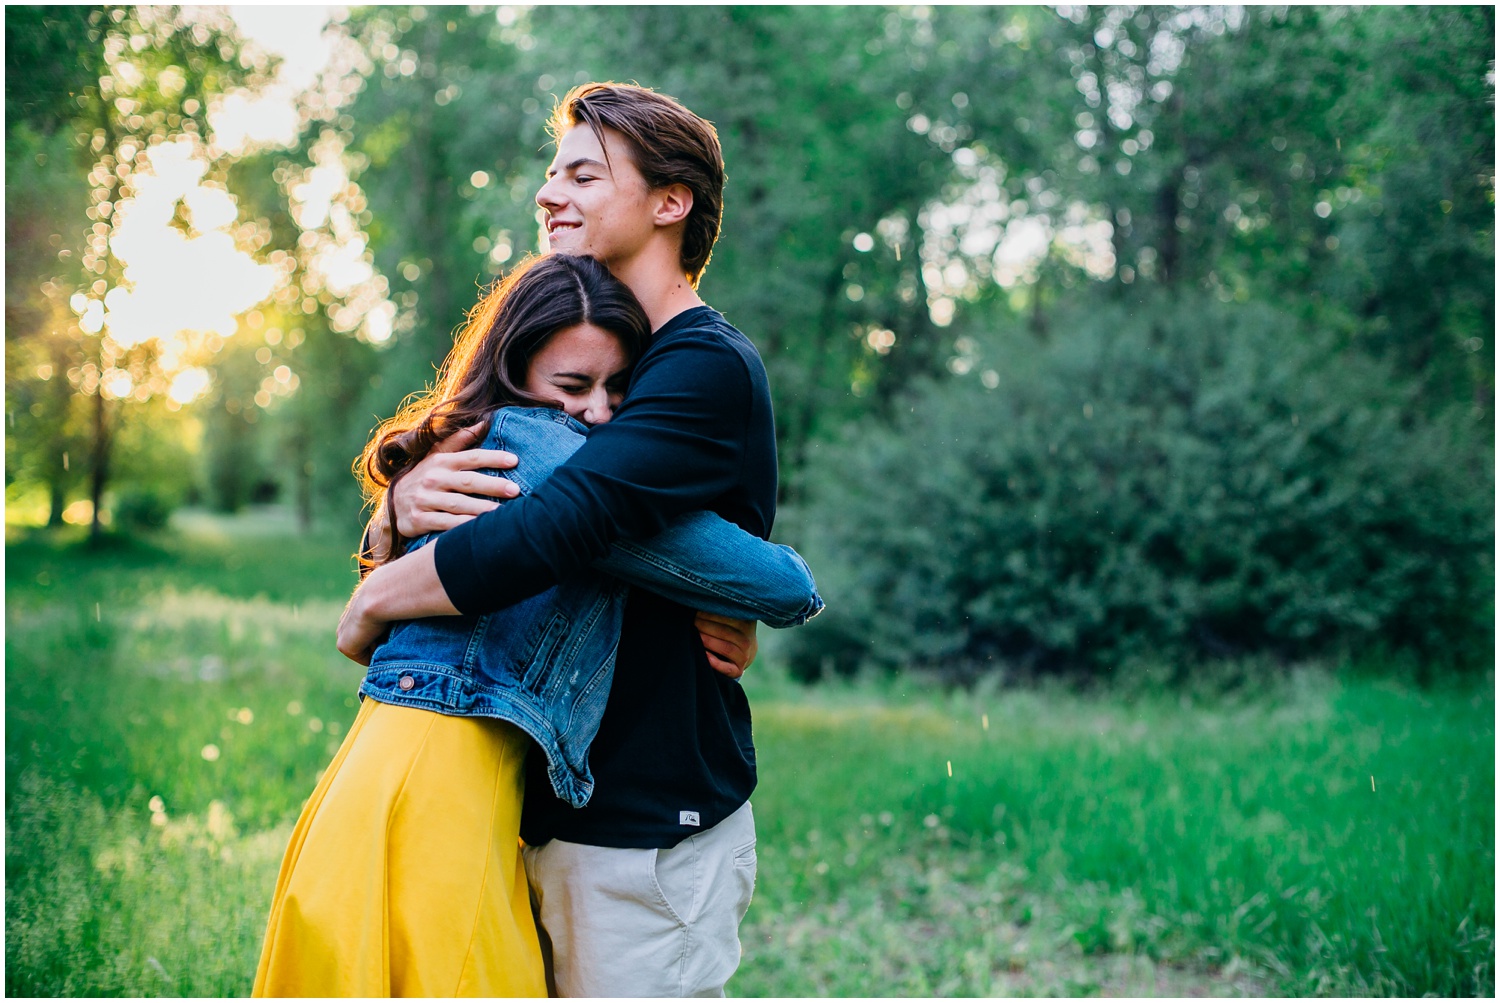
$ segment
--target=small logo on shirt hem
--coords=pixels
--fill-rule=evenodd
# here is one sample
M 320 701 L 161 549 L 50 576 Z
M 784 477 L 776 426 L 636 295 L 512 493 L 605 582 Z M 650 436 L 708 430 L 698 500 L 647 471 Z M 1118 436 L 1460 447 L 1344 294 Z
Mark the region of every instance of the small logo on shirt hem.
M 699 826 L 701 825 L 699 812 L 694 811 L 679 811 L 679 824 L 687 826 Z

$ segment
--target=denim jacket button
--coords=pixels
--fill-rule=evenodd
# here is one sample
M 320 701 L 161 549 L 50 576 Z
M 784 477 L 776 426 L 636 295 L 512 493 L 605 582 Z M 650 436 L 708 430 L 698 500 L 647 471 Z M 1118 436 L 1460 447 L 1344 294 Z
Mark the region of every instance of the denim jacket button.
M 403 675 L 400 679 L 398 683 L 399 688 L 404 691 L 409 691 L 415 687 L 415 681 L 412 675 Z

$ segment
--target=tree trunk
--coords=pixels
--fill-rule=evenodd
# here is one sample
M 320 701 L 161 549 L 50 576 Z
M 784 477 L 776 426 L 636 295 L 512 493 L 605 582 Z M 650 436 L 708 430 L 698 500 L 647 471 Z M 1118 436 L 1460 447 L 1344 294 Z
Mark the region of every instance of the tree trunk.
M 891 314 L 880 318 L 898 337 L 888 354 L 878 360 L 872 396 L 881 413 L 886 413 L 898 394 L 920 376 L 943 376 L 943 331 L 932 321 L 920 264 L 920 232 L 910 234 L 910 247 L 904 243 L 896 247 L 898 264 L 903 258 L 911 263 L 909 273 L 903 265 L 903 275 L 898 277 L 898 285 L 908 273 L 917 291 L 910 305 L 895 300 Z M 906 211 L 909 219 L 919 219 L 920 206 L 912 206 Z
M 66 496 L 65 485 L 61 476 L 54 476 L 49 483 L 49 512 L 47 524 L 48 528 L 57 528 L 63 524 L 63 512 L 66 505 Z
M 1181 193 L 1187 167 L 1192 163 L 1193 151 L 1186 150 L 1182 124 L 1183 92 L 1179 86 L 1173 92 L 1167 103 L 1166 127 L 1174 134 L 1176 146 L 1185 152 L 1181 163 L 1167 175 L 1157 193 L 1156 210 L 1161 235 L 1159 253 L 1159 281 L 1165 287 L 1175 284 L 1181 271 L 1181 236 L 1177 226 L 1177 219 L 1181 209 Z
M 67 490 L 70 477 L 69 437 L 67 431 L 67 423 L 72 397 L 72 391 L 65 375 L 68 371 L 70 361 L 66 345 L 61 338 L 53 337 L 51 358 L 55 380 L 48 385 L 48 416 L 52 426 L 49 450 L 54 458 L 48 482 L 49 496 L 48 528 L 55 528 L 63 525 L 63 512 L 67 503 Z
M 1162 185 L 1157 194 L 1157 213 L 1161 235 L 1159 255 L 1159 280 L 1163 286 L 1171 286 L 1177 278 L 1180 252 L 1179 234 L 1176 223 L 1180 202 L 1180 172 L 1174 172 Z
M 1111 161 L 1117 154 L 1119 145 L 1117 132 L 1109 116 L 1111 104 L 1109 85 L 1111 79 L 1099 48 L 1096 44 L 1085 48 L 1091 55 L 1088 61 L 1098 81 L 1101 97 L 1096 123 L 1099 139 L 1096 153 L 1100 179 L 1111 179 L 1108 184 L 1101 182 L 1106 211 L 1111 228 L 1111 243 L 1115 261 L 1114 273 L 1110 279 L 1110 287 L 1118 294 L 1122 283 L 1119 272 L 1125 264 L 1125 243 L 1119 219 L 1118 181 L 1111 177 Z M 1091 5 L 1089 9 L 1090 36 L 1097 36 L 1104 26 L 1098 5 Z
M 1038 265 L 1037 278 L 1030 288 L 1031 303 L 1027 329 L 1040 341 L 1046 341 L 1049 330 L 1048 320 L 1043 309 L 1043 297 L 1044 285 L 1051 253 L 1050 244 L 1047 253 Z
M 109 474 L 110 439 L 103 385 L 106 367 L 103 340 L 105 336 L 101 330 L 95 343 L 98 380 L 94 395 L 93 436 L 90 478 L 90 494 L 92 505 L 90 532 L 90 542 L 96 546 L 103 537 L 102 512 L 102 501 Z M 107 102 L 100 101 L 101 124 L 106 140 L 104 150 L 107 156 L 114 156 L 118 149 L 117 131 Z M 106 243 L 106 255 L 110 253 Z
M 93 436 L 90 481 L 90 495 L 93 507 L 91 515 L 90 542 L 97 545 L 103 536 L 102 515 L 102 500 L 108 478 L 110 439 L 102 384 L 94 393 Z

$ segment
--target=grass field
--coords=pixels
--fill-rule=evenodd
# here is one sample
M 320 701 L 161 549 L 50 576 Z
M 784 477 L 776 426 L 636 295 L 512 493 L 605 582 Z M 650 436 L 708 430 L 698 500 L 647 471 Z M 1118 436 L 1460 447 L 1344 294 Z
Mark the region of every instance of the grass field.
M 1212 697 L 1124 689 L 1086 694 L 1043 688 L 946 692 L 906 678 L 802 689 L 777 671 L 773 643 L 749 677 L 762 779 L 755 798 L 761 872 L 733 995 L 1201 995 L 1205 994 L 1494 995 L 1494 677 L 1423 688 L 1352 672 L 1289 671 L 1261 687 Z M 231 995 L 248 993 L 276 869 L 294 818 L 354 713 L 359 670 L 332 650 L 332 628 L 350 585 L 347 540 L 298 537 L 276 516 L 181 519 L 172 538 L 90 552 L 71 541 L 21 535 L 8 540 L 6 568 L 6 990 L 9 995 Z

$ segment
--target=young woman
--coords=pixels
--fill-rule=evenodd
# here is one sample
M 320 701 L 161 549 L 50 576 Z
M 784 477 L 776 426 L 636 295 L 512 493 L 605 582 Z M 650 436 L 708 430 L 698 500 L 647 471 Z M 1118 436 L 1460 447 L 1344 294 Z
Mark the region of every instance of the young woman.
M 786 626 L 801 622 L 822 608 L 805 565 L 793 551 L 761 540 L 708 513 L 693 513 L 650 541 L 620 543 L 596 569 L 498 613 L 400 622 L 371 657 L 360 713 L 301 814 L 281 868 L 254 990 L 256 996 L 357 995 L 546 996 L 545 976 L 518 847 L 524 759 L 533 744 L 545 755 L 557 795 L 581 806 L 593 790 L 586 755 L 604 708 L 628 581 L 698 609 Z M 554 254 L 521 265 L 479 303 L 445 364 L 438 385 L 376 431 L 360 462 L 368 495 L 387 506 L 389 487 L 448 435 L 493 414 L 485 447 L 514 450 L 521 463 L 506 475 L 528 493 L 582 442 L 588 426 L 607 421 L 623 394 L 630 366 L 650 336 L 649 322 L 629 291 L 593 259 Z M 372 561 L 377 564 L 434 538 L 405 541 L 394 538 Z

